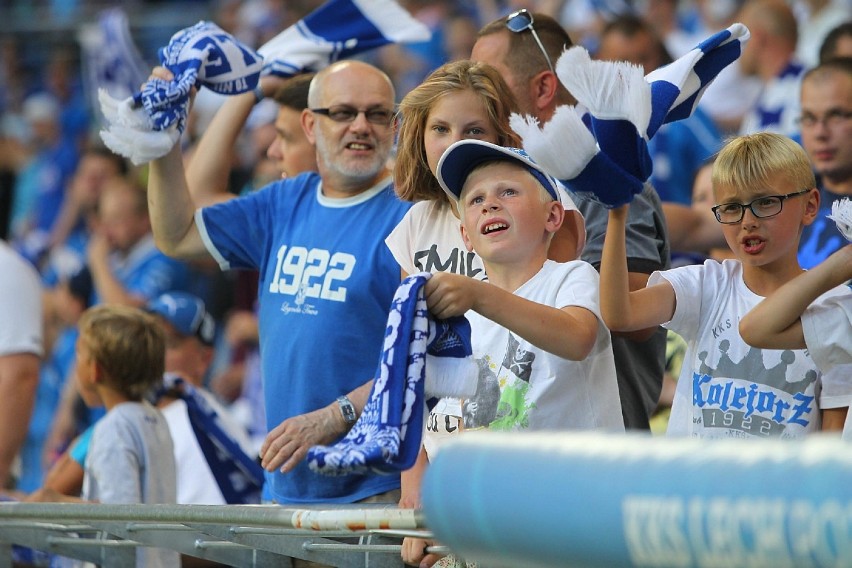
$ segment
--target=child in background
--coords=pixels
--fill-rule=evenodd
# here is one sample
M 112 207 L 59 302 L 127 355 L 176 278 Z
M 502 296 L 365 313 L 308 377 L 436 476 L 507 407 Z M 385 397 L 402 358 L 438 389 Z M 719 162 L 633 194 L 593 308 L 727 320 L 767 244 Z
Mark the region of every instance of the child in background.
M 138 309 L 117 305 L 100 305 L 87 310 L 80 319 L 76 351 L 76 377 L 80 393 L 88 406 L 104 405 L 108 413 L 94 426 L 85 462 L 82 500 L 106 503 L 176 503 L 176 476 L 172 442 L 166 422 L 161 413 L 143 398 L 161 381 L 164 372 L 165 344 L 163 332 L 153 317 Z M 169 550 L 139 547 L 137 551 L 137 566 L 180 566 L 179 553 Z M 81 500 L 45 489 L 39 492 L 41 501 L 73 502 Z
M 820 407 L 824 410 L 823 428 L 840 429 L 842 422 L 837 420 L 846 409 L 837 409 L 849 389 L 849 378 L 823 376 L 805 350 L 763 350 L 749 347 L 738 334 L 739 320 L 761 300 L 803 272 L 796 257 L 802 227 L 813 222 L 819 208 L 819 195 L 809 160 L 800 146 L 786 137 L 769 132 L 733 138 L 720 152 L 713 167 L 712 179 L 716 206 L 712 209 L 737 260 L 715 261 L 654 273 L 646 288 L 629 293 L 624 248 L 626 207 L 611 209 L 601 271 L 601 304 L 605 322 L 612 330 L 627 331 L 660 324 L 680 334 L 689 344 L 676 390 L 667 434 L 699 437 L 794 438 L 820 429 Z

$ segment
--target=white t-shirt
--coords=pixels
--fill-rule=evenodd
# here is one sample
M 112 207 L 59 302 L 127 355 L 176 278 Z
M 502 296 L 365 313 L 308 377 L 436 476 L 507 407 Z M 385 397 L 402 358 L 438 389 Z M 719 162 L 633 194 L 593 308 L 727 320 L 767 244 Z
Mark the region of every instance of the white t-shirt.
M 802 315 L 801 320 L 805 341 L 811 356 L 822 371 L 827 372 L 838 365 L 852 365 L 852 290 L 847 289 L 850 293 L 831 297 L 821 303 L 813 303 Z
M 4 241 L 0 240 L 0 295 L 0 356 L 21 353 L 31 353 L 39 356 L 43 355 L 41 283 L 36 270 Z
M 624 430 L 610 335 L 600 316 L 599 303 L 599 275 L 591 265 L 583 261 L 560 263 L 547 260 L 539 272 L 515 291 L 516 295 L 541 304 L 560 308 L 577 306 L 590 310 L 598 319 L 597 339 L 590 354 L 583 361 L 572 361 L 544 351 L 473 311 L 466 314 L 471 324 L 473 351 L 479 367 L 479 381 L 476 395 L 464 402 L 463 415 L 466 429 L 485 428 L 508 430 L 550 430 L 589 429 Z
M 191 425 L 186 404 L 183 400 L 177 399 L 161 410 L 166 419 L 174 444 L 174 452 L 177 475 L 177 504 L 205 504 L 214 505 L 227 504 L 200 446 Z M 199 388 L 195 391 L 201 394 L 219 416 L 221 425 L 248 455 L 253 455 L 250 442 L 243 428 L 230 417 L 228 410 L 221 405 L 212 394 Z
M 663 326 L 684 337 L 687 346 L 669 420 L 668 435 L 710 438 L 740 437 L 745 438 L 795 438 L 820 429 L 819 407 L 831 407 L 850 395 L 850 377 L 823 376 L 806 350 L 764 350 L 748 346 L 741 338 L 738 331 L 739 320 L 763 299 L 748 289 L 743 280 L 741 263 L 732 259 L 719 263 L 710 259 L 702 265 L 693 265 L 651 274 L 648 285 L 652 286 L 666 280 L 673 286 L 676 296 L 676 308 L 672 320 Z

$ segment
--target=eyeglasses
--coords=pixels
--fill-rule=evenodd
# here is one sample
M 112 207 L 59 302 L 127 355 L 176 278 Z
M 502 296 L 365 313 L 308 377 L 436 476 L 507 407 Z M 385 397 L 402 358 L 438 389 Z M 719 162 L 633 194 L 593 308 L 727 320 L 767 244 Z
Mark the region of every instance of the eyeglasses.
M 506 20 L 506 27 L 511 31 L 515 33 L 520 33 L 524 31 L 529 30 L 538 46 L 546 61 L 551 72 L 555 73 L 551 60 L 546 51 L 533 25 L 534 21 L 533 15 L 526 9 L 521 9 L 510 14 Z
M 311 112 L 325 116 L 336 122 L 345 123 L 353 122 L 359 114 L 363 113 L 366 119 L 371 123 L 384 126 L 388 126 L 391 122 L 393 118 L 393 111 L 388 109 L 379 107 L 367 109 L 357 109 L 353 107 L 345 105 L 340 105 L 327 108 L 310 108 Z
M 735 224 L 740 222 L 743 218 L 746 209 L 750 209 L 754 216 L 758 218 L 766 218 L 774 216 L 778 214 L 782 211 L 783 203 L 786 199 L 808 193 L 812 190 L 810 189 L 804 189 L 804 190 L 783 195 L 771 195 L 758 198 L 749 203 L 744 204 L 734 203 L 729 203 L 713 206 L 712 210 L 718 222 L 724 224 Z
M 828 111 L 824 116 L 818 117 L 809 113 L 803 113 L 799 119 L 799 125 L 804 128 L 812 128 L 821 123 L 830 128 L 835 128 L 840 126 L 850 119 L 852 119 L 852 111 L 848 110 L 833 109 Z

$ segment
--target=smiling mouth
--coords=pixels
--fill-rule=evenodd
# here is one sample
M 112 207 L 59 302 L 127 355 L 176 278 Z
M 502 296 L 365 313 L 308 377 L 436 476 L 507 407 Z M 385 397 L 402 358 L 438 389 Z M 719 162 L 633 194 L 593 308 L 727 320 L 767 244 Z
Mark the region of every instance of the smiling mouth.
M 364 151 L 371 150 L 373 146 L 363 143 L 353 142 L 348 144 L 347 144 L 346 148 L 353 150 L 360 151 Z
M 499 231 L 509 229 L 507 224 L 500 222 L 492 223 L 488 224 L 483 227 L 482 234 L 488 234 Z

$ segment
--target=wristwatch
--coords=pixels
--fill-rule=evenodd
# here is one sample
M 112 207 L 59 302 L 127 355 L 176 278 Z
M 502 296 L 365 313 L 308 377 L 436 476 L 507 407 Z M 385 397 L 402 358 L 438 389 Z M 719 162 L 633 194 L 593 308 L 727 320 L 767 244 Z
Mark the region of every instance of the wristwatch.
M 351 425 L 355 423 L 357 419 L 356 411 L 354 406 L 347 396 L 343 395 L 336 399 L 341 411 L 343 418 L 347 425 Z

